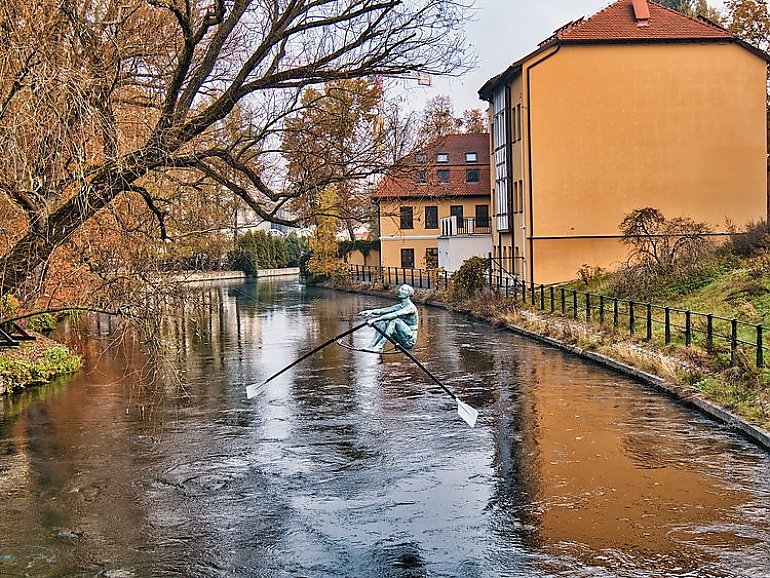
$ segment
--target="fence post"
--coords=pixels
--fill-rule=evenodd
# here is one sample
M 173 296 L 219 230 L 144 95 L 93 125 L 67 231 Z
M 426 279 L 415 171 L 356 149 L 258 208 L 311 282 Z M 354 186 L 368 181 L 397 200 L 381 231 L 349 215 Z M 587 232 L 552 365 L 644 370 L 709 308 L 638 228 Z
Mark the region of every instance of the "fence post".
M 629 327 L 630 335 L 633 336 L 635 335 L 635 310 L 634 305 L 635 305 L 634 301 L 629 301 Z
M 540 307 L 541 311 L 545 311 L 545 296 L 544 285 L 540 284 Z
M 652 307 L 650 303 L 647 303 L 646 308 L 646 323 L 647 325 L 646 338 L 649 342 L 652 338 Z
M 713 345 L 713 314 L 707 314 L 707 347 L 710 349 Z
M 691 312 L 689 309 L 685 311 L 685 343 L 686 347 L 690 347 L 692 339 L 691 316 Z
M 599 300 L 599 321 L 600 325 L 604 325 L 604 318 L 605 310 L 604 295 L 600 293 Z
M 526 305 L 526 280 L 522 279 L 521 284 L 521 291 L 522 303 Z
M 492 287 L 493 283 L 493 259 L 492 254 L 490 251 L 488 254 L 488 279 L 490 288 Z
M 591 320 L 591 303 L 590 294 L 586 292 L 585 297 L 585 306 L 586 318 L 586 322 L 590 322 Z
M 572 290 L 573 298 L 573 317 L 574 319 L 578 319 L 578 299 L 577 292 L 576 290 Z
M 505 283 L 505 297 L 508 298 L 509 294 L 509 278 L 510 277 L 506 276 Z
M 397 266 L 395 269 L 395 285 L 399 285 L 399 269 Z
M 756 365 L 759 369 L 764 367 L 763 336 L 763 328 L 762 324 L 758 324 L 756 328 L 757 333 L 756 344 Z
M 531 303 L 534 307 L 536 304 L 536 286 L 533 279 L 531 280 L 530 281 L 530 285 Z
M 445 289 L 448 289 L 448 273 L 445 269 L 444 271 L 444 285 Z
M 411 286 L 414 287 L 414 279 L 415 281 L 414 272 L 414 268 L 412 268 L 411 271 Z
M 554 287 L 550 285 L 550 307 L 551 313 L 554 313 L 555 309 L 555 302 Z
M 618 298 L 616 297 L 614 298 L 613 299 L 613 322 L 614 328 L 618 329 L 619 323 L 619 315 Z
M 566 315 L 566 300 L 565 289 L 562 285 L 561 290 L 561 311 L 562 315 Z
M 736 360 L 737 338 L 737 319 L 733 318 L 731 321 L 731 340 L 730 344 L 731 348 L 731 364 L 734 365 Z
M 671 340 L 671 335 L 670 312 L 670 308 L 665 306 L 665 330 L 664 328 L 665 336 L 665 344 L 669 344 Z
M 423 287 L 423 282 L 422 269 L 419 269 L 419 284 L 421 290 Z

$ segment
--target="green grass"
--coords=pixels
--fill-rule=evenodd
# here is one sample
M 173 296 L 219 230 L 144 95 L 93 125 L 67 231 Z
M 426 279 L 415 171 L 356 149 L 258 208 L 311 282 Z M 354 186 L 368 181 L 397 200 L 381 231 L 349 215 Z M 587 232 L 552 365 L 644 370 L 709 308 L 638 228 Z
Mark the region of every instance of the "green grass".
M 44 350 L 33 353 L 22 350 L 14 350 L 0 354 L 0 395 L 23 389 L 30 386 L 48 383 L 56 377 L 73 373 L 79 370 L 81 366 L 81 361 L 80 357 L 71 353 L 65 346 L 55 345 Z

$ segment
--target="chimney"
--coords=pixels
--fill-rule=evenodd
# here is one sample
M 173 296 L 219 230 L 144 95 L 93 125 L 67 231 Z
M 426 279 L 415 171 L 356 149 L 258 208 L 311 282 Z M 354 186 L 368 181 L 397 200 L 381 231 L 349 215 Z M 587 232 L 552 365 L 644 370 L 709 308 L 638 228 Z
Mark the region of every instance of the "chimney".
M 649 26 L 650 13 L 648 3 L 647 5 L 647 0 L 632 0 L 632 4 L 637 26 L 642 27 Z

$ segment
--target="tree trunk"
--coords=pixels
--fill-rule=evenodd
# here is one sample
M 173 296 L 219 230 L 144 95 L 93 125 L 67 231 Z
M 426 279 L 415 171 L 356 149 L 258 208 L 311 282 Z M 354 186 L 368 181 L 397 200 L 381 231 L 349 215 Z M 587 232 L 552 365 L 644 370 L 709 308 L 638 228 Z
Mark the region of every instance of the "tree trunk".
M 77 230 L 100 210 L 126 189 L 128 185 L 144 173 L 146 169 L 135 167 L 130 171 L 124 172 L 106 169 L 98 175 L 76 195 L 62 205 L 48 217 L 42 231 L 30 230 L 4 256 L 0 257 L 0 295 L 17 292 L 51 256 L 53 251 L 73 235 Z

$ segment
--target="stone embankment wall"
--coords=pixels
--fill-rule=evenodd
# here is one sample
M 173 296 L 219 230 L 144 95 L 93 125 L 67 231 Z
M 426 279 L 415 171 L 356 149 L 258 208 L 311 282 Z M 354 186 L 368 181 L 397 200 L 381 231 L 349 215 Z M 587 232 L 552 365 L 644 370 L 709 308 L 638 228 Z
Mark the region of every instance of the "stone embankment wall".
M 218 281 L 240 279 L 245 279 L 246 275 L 240 271 L 197 271 L 199 272 L 178 273 L 169 276 L 174 280 L 184 282 Z M 293 267 L 294 268 L 271 269 L 262 269 L 258 271 L 257 278 L 290 277 L 299 275 L 299 268 Z

